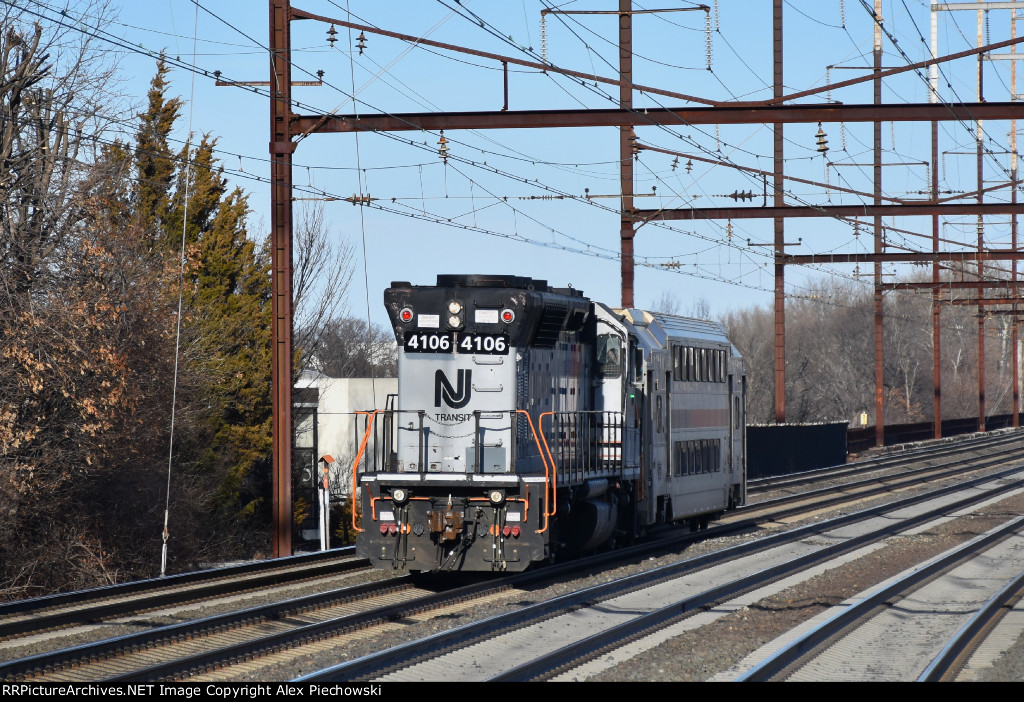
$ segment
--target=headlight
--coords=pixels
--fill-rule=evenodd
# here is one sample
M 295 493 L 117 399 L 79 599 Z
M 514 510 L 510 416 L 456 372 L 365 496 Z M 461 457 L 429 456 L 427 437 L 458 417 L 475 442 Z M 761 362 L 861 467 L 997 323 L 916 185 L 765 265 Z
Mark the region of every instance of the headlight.
M 408 493 L 406 489 L 400 488 L 396 488 L 392 490 L 392 500 L 397 504 L 401 504 L 407 501 L 408 497 Z
M 455 315 L 459 314 L 462 310 L 462 305 L 457 301 L 451 301 L 448 306 L 448 310 L 450 314 Z
M 492 490 L 489 494 L 489 498 L 492 504 L 496 506 L 501 505 L 504 501 L 505 497 L 502 491 L 498 490 Z

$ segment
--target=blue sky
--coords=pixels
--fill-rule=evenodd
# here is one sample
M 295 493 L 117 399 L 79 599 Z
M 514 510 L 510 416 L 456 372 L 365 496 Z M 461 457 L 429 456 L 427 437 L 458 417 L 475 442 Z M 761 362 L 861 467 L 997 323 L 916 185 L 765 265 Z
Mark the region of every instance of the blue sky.
M 336 200 L 322 202 L 334 237 L 347 239 L 357 254 L 350 302 L 353 309 L 383 323 L 382 292 L 393 279 L 430 284 L 437 274 L 469 272 L 524 274 L 580 289 L 596 300 L 619 303 L 618 135 L 612 128 L 448 132 L 449 164 L 437 154 L 439 134 L 422 132 L 381 135 L 310 135 L 299 142 L 294 159 L 298 197 L 343 198 L 359 193 L 377 198 L 372 208 Z M 228 176 L 249 193 L 254 234 L 268 230 L 268 100 L 263 92 L 213 85 L 212 71 L 234 80 L 267 80 L 267 2 L 167 0 L 115 2 L 118 19 L 103 28 L 134 48 L 117 48 L 126 93 L 142 103 L 160 51 L 202 71 L 174 70 L 171 90 L 191 101 L 180 121 L 181 140 L 188 129 L 216 136 Z M 364 53 L 355 48 L 356 34 L 339 27 L 335 47 L 327 43 L 328 24 L 293 22 L 293 80 L 308 79 L 323 70 L 325 86 L 295 89 L 300 114 L 498 110 L 504 101 L 501 67 L 491 60 L 420 47 L 370 33 Z M 541 9 L 557 5 L 531 0 L 295 0 L 295 8 L 438 41 L 613 77 L 617 63 L 617 21 L 614 15 L 548 15 L 542 26 Z M 703 10 L 639 15 L 634 20 L 634 82 L 719 101 L 764 99 L 771 96 L 771 0 L 724 0 Z M 649 307 L 666 292 L 676 298 L 683 313 L 704 297 L 714 316 L 743 306 L 771 305 L 773 280 L 770 253 L 771 221 L 649 223 L 636 233 L 636 304 Z M 761 180 L 733 166 L 771 170 L 771 127 L 764 125 L 706 127 L 638 127 L 639 141 L 683 154 L 674 166 L 672 155 L 645 151 L 634 164 L 638 207 L 648 209 L 733 205 L 729 192 L 753 190 L 760 205 Z M 863 75 L 871 63 L 872 23 L 867 2 L 794 0 L 785 3 L 785 83 L 790 93 Z M 824 159 L 816 150 L 816 124 L 786 127 L 786 174 L 870 193 L 871 126 L 823 124 L 831 148 Z M 510 110 L 614 108 L 618 89 L 514 67 L 508 76 Z M 915 200 L 928 185 L 929 126 L 883 124 L 885 193 Z M 929 3 L 918 0 L 883 2 L 885 68 L 927 59 L 930 19 Z M 869 225 L 821 218 L 789 221 L 786 240 L 803 242 L 790 253 L 870 250 Z M 941 189 L 968 191 L 976 188 L 973 124 L 947 123 L 941 131 Z M 977 12 L 939 13 L 939 53 L 971 49 L 977 43 Z M 944 66 L 939 88 L 943 100 L 977 100 L 976 59 Z M 1005 179 L 1009 166 L 1009 122 L 987 125 L 986 180 Z M 787 268 L 787 295 L 806 296 L 814 281 L 830 275 L 856 282 L 854 266 Z M 788 186 L 787 201 L 795 204 L 864 203 L 863 197 L 795 182 Z M 928 86 L 918 74 L 887 79 L 883 96 L 886 102 L 926 102 Z M 986 99 L 1010 100 L 1010 61 L 991 61 L 985 65 Z M 926 247 L 913 233 L 930 233 L 930 221 L 887 221 L 889 241 L 909 247 Z M 870 103 L 870 82 L 798 101 Z M 991 11 L 981 23 L 986 41 L 1009 39 L 1010 11 Z M 975 222 L 946 221 L 943 235 L 957 241 L 976 241 Z M 680 99 L 637 94 L 635 108 L 686 106 Z M 986 240 L 996 247 L 1008 237 L 1006 218 L 986 222 Z M 558 4 L 563 10 L 612 10 L 612 0 Z M 635 2 L 636 10 L 689 5 Z M 687 154 L 720 161 L 716 166 L 695 160 L 687 173 Z M 70 2 L 70 17 L 87 5 Z M 1005 189 L 989 197 L 1008 199 Z

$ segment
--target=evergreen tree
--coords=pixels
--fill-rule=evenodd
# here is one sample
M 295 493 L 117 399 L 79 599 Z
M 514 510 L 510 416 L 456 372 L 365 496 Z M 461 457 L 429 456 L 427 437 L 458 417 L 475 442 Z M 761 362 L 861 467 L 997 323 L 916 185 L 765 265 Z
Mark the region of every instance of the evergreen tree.
M 168 69 L 162 56 L 157 65 L 157 72 L 152 81 L 147 95 L 148 107 L 146 112 L 139 114 L 139 126 L 136 134 L 134 155 L 137 174 L 137 183 L 135 191 L 135 216 L 141 221 L 152 239 L 159 239 L 165 230 L 170 195 L 174 182 L 175 165 L 168 143 L 168 139 L 182 107 L 182 101 L 178 98 L 166 98 Z
M 186 265 L 183 299 L 183 363 L 186 367 L 179 392 L 183 430 L 177 440 L 176 461 L 206 493 L 207 527 L 219 529 L 224 543 L 235 547 L 266 548 L 269 530 L 263 496 L 268 493 L 272 454 L 270 374 L 271 285 L 268 253 L 251 239 L 247 230 L 248 202 L 241 189 L 230 190 L 215 155 L 216 140 L 205 134 L 195 147 L 189 142 L 173 156 L 168 140 L 181 106 L 180 100 L 167 97 L 167 69 L 161 60 L 151 86 L 148 111 L 141 115 L 134 162 L 139 176 L 134 200 L 137 216 L 150 224 L 156 248 L 169 260 L 178 258 L 184 233 Z M 207 553 L 206 558 L 244 555 Z M 168 292 L 168 301 L 178 293 L 176 286 Z

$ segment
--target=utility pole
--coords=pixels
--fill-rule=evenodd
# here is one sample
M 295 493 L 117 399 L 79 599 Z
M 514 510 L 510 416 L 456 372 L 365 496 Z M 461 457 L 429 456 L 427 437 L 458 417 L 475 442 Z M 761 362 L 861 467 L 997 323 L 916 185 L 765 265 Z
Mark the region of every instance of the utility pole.
M 272 446 L 273 463 L 272 498 L 273 520 L 272 549 L 274 558 L 291 555 L 291 532 L 292 516 L 291 493 L 292 397 L 292 218 L 292 155 L 295 149 L 290 130 L 291 111 L 290 0 L 270 0 L 270 124 L 271 192 L 272 302 Z

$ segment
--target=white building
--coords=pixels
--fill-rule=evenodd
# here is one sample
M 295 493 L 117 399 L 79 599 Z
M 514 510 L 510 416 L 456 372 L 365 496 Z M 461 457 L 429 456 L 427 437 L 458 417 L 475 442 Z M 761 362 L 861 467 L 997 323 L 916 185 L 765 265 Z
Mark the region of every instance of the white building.
M 296 455 L 293 461 L 293 469 L 301 489 L 307 485 L 314 489 L 322 483 L 322 463 L 318 471 L 317 464 L 323 456 L 331 456 L 335 461 L 330 466 L 330 491 L 335 498 L 351 494 L 352 465 L 367 426 L 368 413 L 386 408 L 389 395 L 397 395 L 397 378 L 334 378 L 315 372 L 305 371 L 295 385 L 295 437 Z M 368 455 L 375 447 L 375 442 L 380 439 L 384 423 L 378 418 L 371 430 L 367 448 Z

